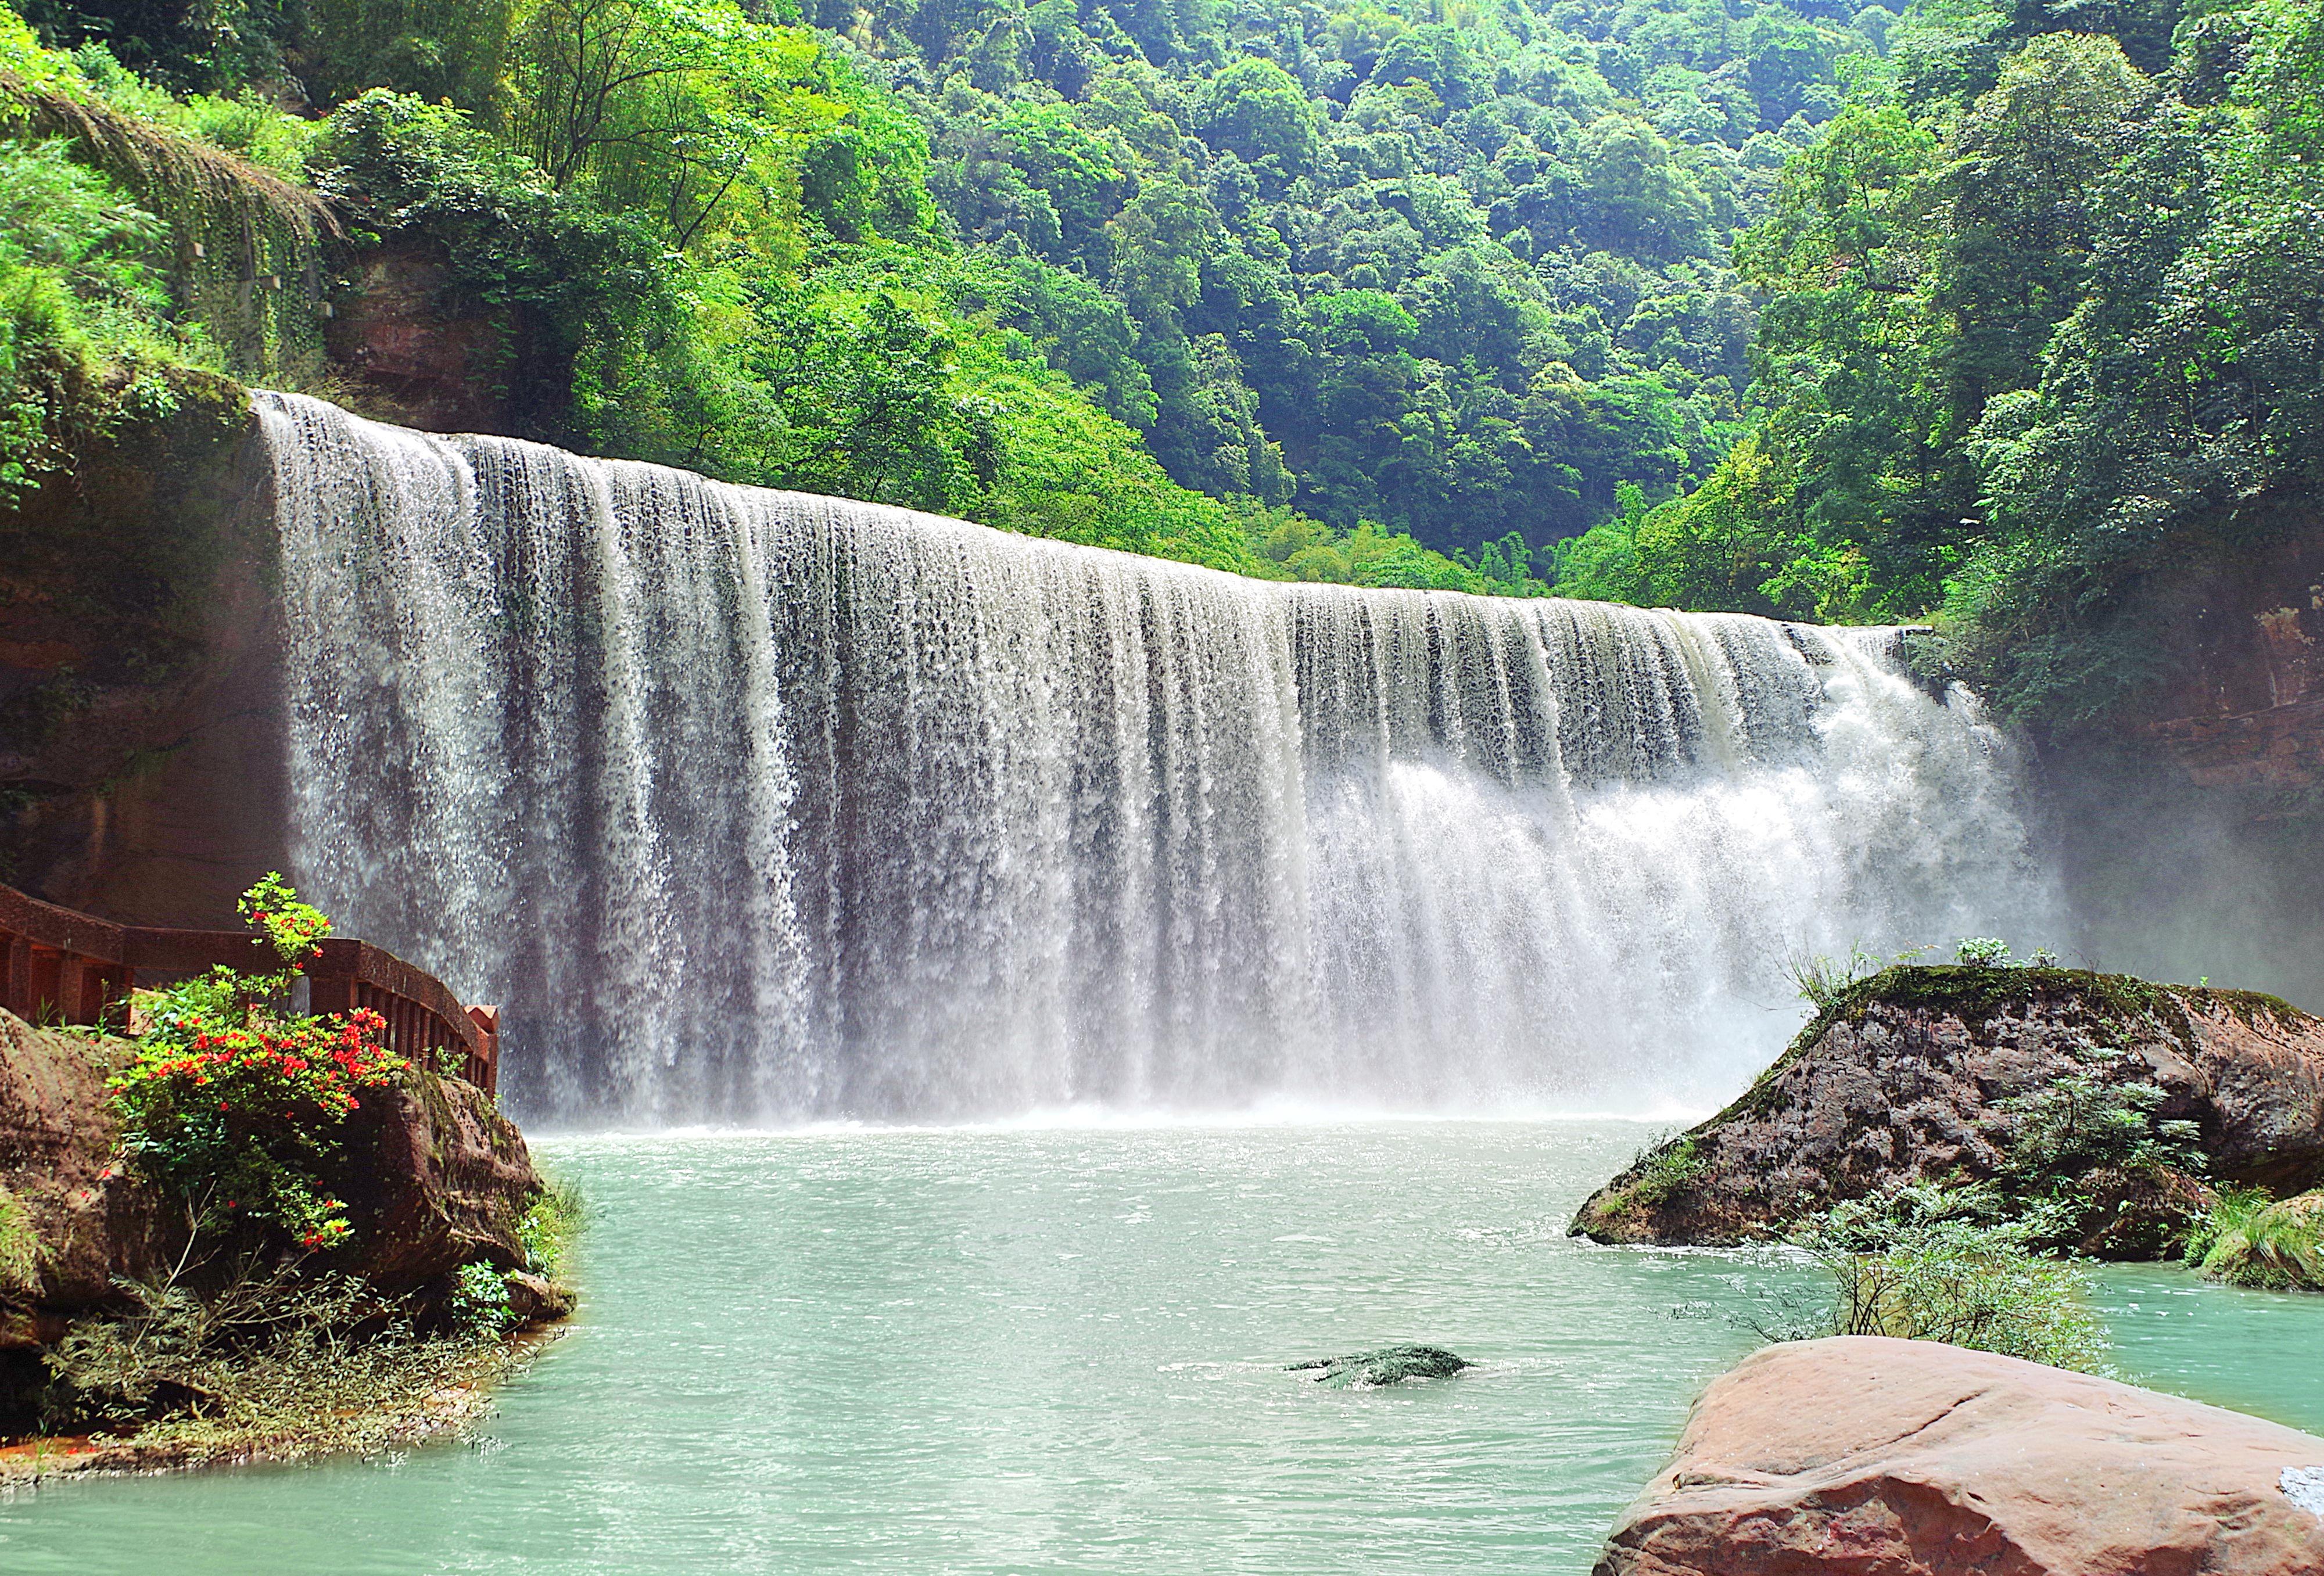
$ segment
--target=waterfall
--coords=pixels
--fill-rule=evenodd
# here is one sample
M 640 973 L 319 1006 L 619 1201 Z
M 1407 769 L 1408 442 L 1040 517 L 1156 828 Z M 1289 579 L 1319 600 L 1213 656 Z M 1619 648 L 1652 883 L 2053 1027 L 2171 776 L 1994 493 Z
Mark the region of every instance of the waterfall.
M 1961 691 L 1933 696 L 1903 670 L 1897 634 L 1572 602 L 1268 583 L 868 504 L 754 489 L 495 438 L 431 436 L 368 422 L 305 397 L 259 394 L 282 543 L 294 879 L 340 921 L 506 1009 L 503 1090 L 530 1117 L 626 1122 L 969 1120 L 1066 1107 L 1208 1111 L 1287 1101 L 1388 1110 L 1632 1110 L 1714 1101 L 1755 1074 L 1799 1021 L 1781 966 L 1788 953 L 1943 944 L 1968 933 L 2042 938 L 2053 902 L 2021 823 L 2009 746 Z

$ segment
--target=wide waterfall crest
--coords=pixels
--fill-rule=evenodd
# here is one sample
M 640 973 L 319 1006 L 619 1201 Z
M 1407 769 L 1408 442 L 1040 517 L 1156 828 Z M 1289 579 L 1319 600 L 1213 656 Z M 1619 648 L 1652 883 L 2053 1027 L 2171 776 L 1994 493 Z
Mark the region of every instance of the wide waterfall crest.
M 350 932 L 377 938 L 509 1011 L 505 1088 L 529 1114 L 653 1122 L 970 1119 L 1078 1105 L 1205 1111 L 1284 1101 L 1385 1109 L 1636 1109 L 1716 1099 L 1760 1065 L 1795 1020 L 1778 967 L 1788 950 L 1941 943 L 1965 933 L 2037 933 L 2052 905 L 2018 816 L 2009 751 L 1961 693 L 1933 699 L 1902 671 L 1894 634 L 1572 603 L 1266 583 L 881 507 L 750 488 L 495 438 L 438 438 L 368 422 L 307 397 L 259 394 L 283 547 L 295 876 Z

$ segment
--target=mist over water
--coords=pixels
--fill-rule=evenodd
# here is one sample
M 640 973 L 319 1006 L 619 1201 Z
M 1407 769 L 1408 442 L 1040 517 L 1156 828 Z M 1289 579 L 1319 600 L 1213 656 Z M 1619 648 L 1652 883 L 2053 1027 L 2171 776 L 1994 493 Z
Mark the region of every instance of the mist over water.
M 1779 971 L 1784 954 L 2049 934 L 2057 905 L 2021 823 L 2015 760 L 1965 695 L 1932 697 L 1901 670 L 1895 635 L 1573 603 L 1270 584 L 881 507 L 753 489 L 499 438 L 434 437 L 365 422 L 311 399 L 266 393 L 257 402 L 274 465 L 288 618 L 294 875 L 349 933 L 381 941 L 508 1010 L 504 1091 L 529 1118 L 608 1122 L 974 1120 L 1064 1106 L 1218 1111 L 1280 1100 L 1390 1111 L 1622 1110 L 1710 1103 L 1757 1072 L 1798 1021 Z

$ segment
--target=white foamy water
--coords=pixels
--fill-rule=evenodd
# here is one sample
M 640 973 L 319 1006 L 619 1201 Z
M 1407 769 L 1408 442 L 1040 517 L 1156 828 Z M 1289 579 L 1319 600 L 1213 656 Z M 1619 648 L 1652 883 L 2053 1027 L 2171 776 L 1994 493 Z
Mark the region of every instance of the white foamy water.
M 504 1090 L 529 1117 L 622 1123 L 965 1120 L 1057 1110 L 1642 1110 L 1708 1104 L 1756 1073 L 1798 1020 L 1779 968 L 1785 953 L 2051 934 L 2051 886 L 2028 853 L 2009 749 L 1963 694 L 1932 697 L 1903 673 L 1894 632 L 1448 594 L 1276 585 L 872 505 L 714 484 L 687 474 L 492 438 L 438 438 L 363 421 L 312 399 L 257 396 L 274 463 L 289 626 L 295 876 L 344 929 L 393 947 L 508 1012 Z

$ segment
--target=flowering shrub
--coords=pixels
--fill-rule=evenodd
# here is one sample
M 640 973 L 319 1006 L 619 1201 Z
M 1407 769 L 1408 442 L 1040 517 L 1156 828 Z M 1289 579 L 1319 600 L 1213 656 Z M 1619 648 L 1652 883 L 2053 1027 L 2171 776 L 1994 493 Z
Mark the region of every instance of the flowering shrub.
M 331 932 L 331 921 L 317 908 L 300 901 L 279 872 L 270 872 L 244 894 L 236 905 L 244 920 L 265 935 L 290 972 L 295 973 L 318 952 L 318 942 Z
M 278 1227 L 303 1249 L 335 1248 L 352 1234 L 345 1206 L 322 1180 L 337 1153 L 337 1130 L 364 1090 L 390 1084 L 409 1064 L 381 1043 L 385 1020 L 367 1009 L 343 1016 L 296 1017 L 272 1007 L 328 929 L 328 920 L 297 899 L 278 875 L 271 875 L 244 897 L 243 912 L 271 938 L 288 972 L 257 976 L 221 967 L 159 993 L 149 1004 L 135 1055 L 108 1083 L 127 1161 L 156 1183 L 180 1194 L 197 1225 L 229 1228 L 246 1222 Z

